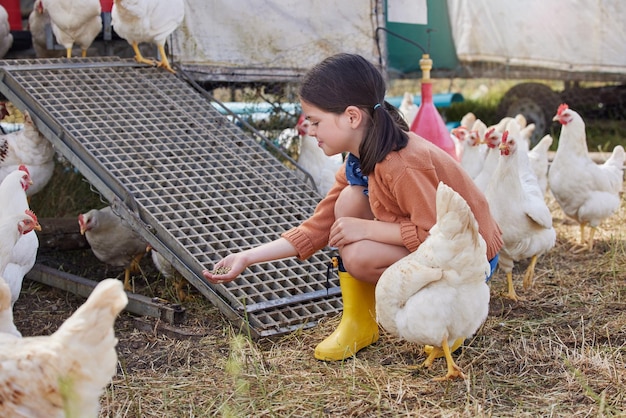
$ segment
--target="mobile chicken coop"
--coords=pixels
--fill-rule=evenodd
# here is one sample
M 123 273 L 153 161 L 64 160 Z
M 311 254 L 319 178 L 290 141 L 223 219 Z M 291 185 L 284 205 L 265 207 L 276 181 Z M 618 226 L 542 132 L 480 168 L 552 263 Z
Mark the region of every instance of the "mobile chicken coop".
M 23 109 L 28 109 L 39 128 L 63 154 L 143 237 L 181 271 L 187 280 L 234 321 L 247 325 L 255 337 L 279 334 L 314 325 L 324 316 L 341 311 L 340 290 L 336 278 L 327 275 L 331 249 L 323 250 L 307 261 L 285 260 L 250 267 L 236 282 L 216 287 L 203 281 L 201 271 L 229 253 L 272 240 L 285 230 L 300 223 L 312 213 L 320 196 L 262 146 L 251 134 L 230 121 L 216 108 L 209 92 L 214 86 L 251 83 L 282 86 L 297 82 L 309 68 L 327 56 L 339 52 L 359 53 L 378 65 L 390 77 L 420 77 L 419 60 L 426 51 L 434 61 L 433 77 L 559 78 L 571 82 L 589 80 L 622 82 L 626 73 L 626 38 L 622 23 L 626 8 L 621 2 L 572 0 L 572 6 L 561 10 L 542 0 L 528 0 L 512 2 L 457 0 L 395 0 L 298 2 L 294 0 L 239 0 L 231 2 L 186 0 L 186 20 L 169 41 L 171 60 L 179 71 L 176 75 L 134 63 L 132 59 L 109 56 L 80 59 L 7 59 L 0 64 L 0 92 Z M 547 125 L 562 96 L 535 82 L 512 90 L 501 107 L 508 113 L 523 113 L 540 128 L 542 119 Z M 94 49 L 121 41 L 104 30 Z M 623 92 L 622 86 L 614 86 L 614 92 Z

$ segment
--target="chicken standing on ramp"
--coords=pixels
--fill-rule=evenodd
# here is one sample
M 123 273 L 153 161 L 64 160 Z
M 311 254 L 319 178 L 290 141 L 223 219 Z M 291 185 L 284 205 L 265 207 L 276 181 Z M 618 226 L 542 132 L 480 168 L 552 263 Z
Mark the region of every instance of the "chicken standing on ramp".
M 114 0 L 111 15 L 111 24 L 117 34 L 131 45 L 135 53 L 135 60 L 140 63 L 162 67 L 171 72 L 176 73 L 171 67 L 164 48 L 166 38 L 180 26 L 184 19 L 185 5 L 184 0 Z M 159 62 L 143 57 L 139 49 L 139 43 L 149 43 L 156 44 L 161 58 Z

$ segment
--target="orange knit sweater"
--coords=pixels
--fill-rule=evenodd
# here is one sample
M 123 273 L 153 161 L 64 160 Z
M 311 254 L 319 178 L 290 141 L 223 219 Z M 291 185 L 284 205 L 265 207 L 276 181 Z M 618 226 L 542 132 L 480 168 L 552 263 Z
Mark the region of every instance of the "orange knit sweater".
M 488 203 L 484 196 L 458 162 L 432 143 L 410 132 L 410 139 L 407 146 L 401 150 L 392 152 L 382 161 L 375 166 L 374 172 L 368 176 L 369 199 L 372 211 L 376 219 L 381 221 L 400 223 L 402 239 L 406 248 L 412 252 L 428 237 L 430 229 L 436 221 L 436 189 L 441 180 L 460 194 L 468 203 L 479 225 L 479 231 L 487 245 L 487 256 L 490 261 L 499 251 L 503 243 L 500 229 L 490 212 Z M 307 259 L 328 244 L 330 226 L 334 223 L 334 204 L 341 190 L 348 185 L 344 165 L 337 171 L 335 183 L 326 196 L 317 206 L 313 215 L 299 226 L 292 228 L 281 235 L 297 249 L 300 259 Z

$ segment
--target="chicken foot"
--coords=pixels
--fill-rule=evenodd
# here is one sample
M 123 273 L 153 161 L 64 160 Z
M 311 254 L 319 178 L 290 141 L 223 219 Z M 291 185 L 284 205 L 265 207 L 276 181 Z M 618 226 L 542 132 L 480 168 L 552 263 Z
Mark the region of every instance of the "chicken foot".
M 158 63 L 157 61 L 145 58 L 144 58 L 139 49 L 138 43 L 134 41 L 131 45 L 135 53 L 135 60 L 139 63 L 143 63 L 151 66 L 155 66 L 159 64 Z
M 428 356 L 426 359 L 423 363 L 423 367 L 427 367 L 427 368 L 431 367 L 435 359 L 440 357 L 444 357 L 445 355 L 444 351 L 441 349 L 443 348 L 431 346 L 430 353 L 429 351 Z
M 455 377 L 459 377 L 465 380 L 465 376 L 459 366 L 457 366 L 452 357 L 449 345 L 448 344 L 447 337 L 444 337 L 442 341 L 442 349 L 444 353 L 446 359 L 447 365 L 447 371 L 446 375 L 441 377 L 433 378 L 433 381 L 442 381 L 449 380 Z

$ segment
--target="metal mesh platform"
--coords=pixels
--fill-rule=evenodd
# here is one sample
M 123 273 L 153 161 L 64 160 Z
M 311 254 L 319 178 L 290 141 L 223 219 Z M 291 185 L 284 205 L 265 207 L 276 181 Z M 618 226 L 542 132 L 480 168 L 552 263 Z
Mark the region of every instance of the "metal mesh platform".
M 162 70 L 138 65 L 132 60 L 104 57 L 91 59 L 17 60 L 0 61 L 0 91 L 19 108 L 28 110 L 41 131 L 55 146 L 139 233 L 181 271 L 186 279 L 232 320 L 248 326 L 254 337 L 282 334 L 298 328 L 314 326 L 321 317 L 341 311 L 341 299 L 337 280 L 325 281 L 329 254 L 322 251 L 303 263 L 294 258 L 251 266 L 235 282 L 215 287 L 202 279 L 201 272 L 229 253 L 270 241 L 308 217 L 315 208 L 319 195 L 246 133 L 211 106 L 205 92 L 194 89 L 187 80 Z

